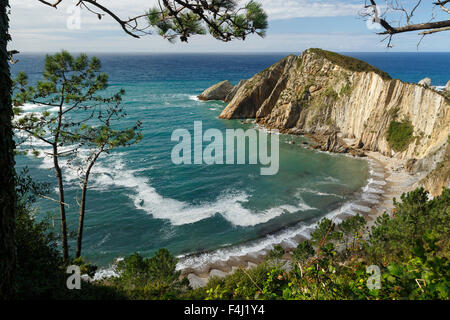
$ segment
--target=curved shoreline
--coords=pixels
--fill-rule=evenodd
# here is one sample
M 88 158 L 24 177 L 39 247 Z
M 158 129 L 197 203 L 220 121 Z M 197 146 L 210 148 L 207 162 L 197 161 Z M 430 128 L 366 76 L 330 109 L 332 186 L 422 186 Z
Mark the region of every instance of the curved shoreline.
M 344 203 L 341 207 L 330 212 L 313 223 L 307 224 L 301 222 L 294 226 L 289 227 L 255 240 L 203 253 L 180 256 L 177 267 L 189 280 L 192 287 L 196 288 L 205 286 L 211 277 L 223 277 L 233 272 L 238 268 L 251 268 L 265 261 L 266 256 L 274 246 L 280 244 L 287 252 L 284 258 L 289 259 L 290 254 L 297 246 L 301 242 L 309 238 L 310 233 L 321 218 L 326 217 L 330 219 L 334 219 L 337 223 L 353 215 L 360 214 L 367 220 L 369 227 L 373 225 L 378 216 L 386 212 L 390 213 L 393 207 L 393 198 L 399 198 L 402 193 L 412 190 L 415 184 L 422 177 L 415 177 L 408 174 L 405 168 L 405 161 L 397 159 L 386 157 L 377 152 L 366 151 L 370 173 L 370 177 L 357 198 Z M 102 269 L 94 276 L 94 280 L 117 276 L 113 265 L 108 268 Z
M 267 255 L 274 245 L 281 245 L 287 252 L 286 258 L 296 248 L 299 243 L 309 238 L 310 233 L 318 222 L 307 225 L 301 222 L 294 227 L 286 228 L 276 233 L 265 236 L 257 240 L 246 243 L 195 255 L 191 255 L 179 257 L 179 263 L 177 269 L 182 271 L 182 274 L 188 278 L 193 288 L 201 287 L 206 285 L 210 277 L 223 277 L 233 272 L 239 267 L 248 268 L 253 267 L 264 261 Z M 373 225 L 378 216 L 386 212 L 390 213 L 393 207 L 393 198 L 399 198 L 401 194 L 411 189 L 417 180 L 406 172 L 404 161 L 386 157 L 376 152 L 367 152 L 370 171 L 370 177 L 366 185 L 360 193 L 357 199 L 345 203 L 339 208 L 328 213 L 324 216 L 338 223 L 347 218 L 360 213 L 368 222 L 368 226 Z

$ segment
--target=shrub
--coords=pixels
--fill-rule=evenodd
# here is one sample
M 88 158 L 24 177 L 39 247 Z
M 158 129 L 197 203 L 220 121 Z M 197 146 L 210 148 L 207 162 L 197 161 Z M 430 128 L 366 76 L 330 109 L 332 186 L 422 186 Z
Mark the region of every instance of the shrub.
M 66 282 L 68 275 L 60 252 L 57 246 L 57 237 L 52 233 L 48 219 L 42 218 L 39 222 L 34 218 L 40 213 L 32 208 L 38 194 L 46 194 L 48 190 L 46 185 L 33 182 L 27 174 L 27 169 L 16 177 L 17 208 L 15 233 L 17 252 L 17 274 L 16 278 L 17 298 L 25 300 L 48 299 L 84 299 L 88 300 L 103 299 L 125 299 L 121 293 L 113 288 L 91 283 L 83 282 L 80 290 L 67 290 Z M 84 266 L 89 266 L 91 271 L 94 266 L 82 262 Z
M 135 253 L 119 262 L 117 269 L 121 276 L 112 280 L 112 285 L 124 291 L 127 296 L 132 299 L 177 299 L 189 289 L 189 281 L 185 278 L 181 278 L 181 271 L 176 270 L 177 259 L 171 255 L 167 249 L 159 249 L 151 258 L 145 259 L 139 254 Z
M 338 93 L 332 88 L 330 87 L 326 89 L 325 93 L 324 93 L 326 97 L 330 97 L 333 101 L 337 100 L 339 96 Z
M 352 92 L 352 89 L 349 83 L 346 84 L 346 85 L 341 88 L 340 93 L 339 95 L 342 96 L 350 96 Z
M 422 187 L 409 193 L 401 195 L 401 203 L 394 199 L 395 208 L 392 218 L 386 213 L 378 218 L 374 226 L 371 230 L 371 234 L 367 251 L 370 255 L 373 262 L 386 260 L 399 262 L 407 260 L 413 251 L 418 242 L 423 240 L 429 232 L 440 240 L 440 255 L 448 255 L 448 245 L 450 230 L 450 189 L 445 188 L 441 196 L 437 197 L 432 200 L 428 200 L 428 193 Z
M 378 218 L 368 237 L 362 237 L 366 223 L 360 215 L 348 219 L 338 226 L 339 231 L 335 231 L 333 222 L 328 219 L 322 219 L 312 234 L 312 241 L 301 242 L 292 255 L 296 266 L 289 272 L 279 267 L 265 263 L 246 271 L 240 270 L 222 279 L 212 279 L 207 286 L 205 295 L 210 299 L 361 299 L 387 299 L 439 299 L 448 300 L 450 279 L 449 249 L 450 221 L 450 189 L 444 189 L 442 195 L 432 200 L 428 200 L 428 193 L 421 188 L 401 196 L 401 203 L 394 199 L 395 210 L 393 217 L 386 214 Z M 369 288 L 367 267 L 374 264 L 380 268 L 380 288 Z M 352 250 L 338 250 L 333 244 L 343 240 L 352 242 Z
M 388 129 L 387 136 L 386 138 L 390 146 L 394 151 L 399 152 L 405 151 L 413 139 L 413 135 L 414 129 L 410 121 L 396 122 L 398 121 L 391 121 L 390 125 Z

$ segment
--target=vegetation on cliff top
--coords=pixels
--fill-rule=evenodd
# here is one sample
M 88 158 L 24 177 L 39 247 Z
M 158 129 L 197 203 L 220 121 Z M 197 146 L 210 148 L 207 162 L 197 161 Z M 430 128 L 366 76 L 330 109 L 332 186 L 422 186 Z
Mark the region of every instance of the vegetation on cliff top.
M 312 48 L 307 50 L 308 51 L 316 54 L 328 60 L 333 63 L 353 72 L 373 72 L 381 76 L 385 80 L 392 80 L 391 76 L 387 73 L 361 60 L 351 57 L 343 55 L 333 52 L 317 48 Z

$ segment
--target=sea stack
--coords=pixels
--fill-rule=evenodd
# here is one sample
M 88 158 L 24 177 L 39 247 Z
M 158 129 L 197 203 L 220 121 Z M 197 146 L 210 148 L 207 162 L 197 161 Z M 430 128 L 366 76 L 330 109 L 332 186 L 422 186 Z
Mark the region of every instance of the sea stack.
M 201 100 L 207 101 L 210 100 L 225 100 L 226 97 L 230 94 L 234 87 L 228 80 L 227 80 L 220 82 L 207 89 L 200 95 L 197 97 Z

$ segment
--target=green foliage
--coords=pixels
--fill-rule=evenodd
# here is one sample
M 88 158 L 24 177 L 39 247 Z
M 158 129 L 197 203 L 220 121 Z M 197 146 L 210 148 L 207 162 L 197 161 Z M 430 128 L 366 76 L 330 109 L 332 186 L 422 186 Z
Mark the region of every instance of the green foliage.
M 300 262 L 298 263 L 305 264 L 314 255 L 315 251 L 311 243 L 312 242 L 308 240 L 304 240 L 306 241 L 301 242 L 294 251 L 292 256 L 292 260 L 295 262 Z
M 350 71 L 359 72 L 373 72 L 381 76 L 383 79 L 388 80 L 393 79 L 387 73 L 365 62 L 355 58 L 328 51 L 321 49 L 313 48 L 308 50 L 328 60 L 333 63 L 338 65 Z
M 447 100 L 450 100 L 450 91 L 442 91 L 444 92 L 440 91 L 440 93 L 442 93 Z
M 341 88 L 339 95 L 342 96 L 350 96 L 352 92 L 352 88 L 350 84 L 349 83 L 345 83 L 347 84 Z
M 32 204 L 36 200 L 37 194 L 46 194 L 46 186 L 34 183 L 27 174 L 27 171 L 23 171 L 16 179 L 17 203 L 15 236 L 17 251 L 17 277 L 16 281 L 17 291 L 17 296 L 21 299 L 55 298 L 58 294 L 65 286 L 62 268 L 62 260 L 57 249 L 56 238 L 51 231 L 48 219 L 37 223 L 34 219 L 35 212 L 32 208 Z M 59 289 L 55 293 L 55 286 Z
M 187 42 L 189 37 L 193 35 L 204 35 L 208 31 L 214 37 L 223 41 L 230 41 L 234 39 L 246 40 L 247 35 L 255 33 L 263 37 L 268 26 L 267 19 L 267 15 L 260 4 L 252 0 L 243 7 L 238 9 L 237 1 L 233 0 L 214 0 L 209 2 L 203 1 L 192 3 L 188 1 L 182 6 L 176 3 L 164 3 L 164 8 L 159 7 L 155 7 L 148 11 L 147 17 L 148 23 L 157 30 L 158 34 L 172 42 L 179 38 L 183 42 Z
M 395 212 L 392 217 L 386 214 L 378 218 L 367 240 L 363 235 L 366 224 L 365 219 L 359 215 L 349 218 L 338 226 L 339 231 L 334 231 L 334 223 L 328 219 L 321 219 L 312 235 L 312 242 L 306 241 L 299 244 L 293 255 L 294 268 L 288 272 L 278 265 L 274 265 L 266 262 L 250 270 L 239 269 L 234 273 L 222 279 L 212 279 L 205 289 L 196 290 L 197 296 L 209 299 L 348 299 L 395 299 L 449 299 L 450 268 L 449 261 L 449 214 L 450 189 L 445 189 L 441 196 L 428 201 L 428 194 L 421 188 L 402 196 L 402 202 L 395 201 Z M 366 267 L 373 264 L 378 266 L 381 272 L 380 279 L 381 288 L 369 288 L 367 284 L 371 275 Z M 342 242 L 346 245 L 341 250 L 335 246 Z
M 47 299 L 84 299 L 88 300 L 103 299 L 125 299 L 123 295 L 115 289 L 97 284 L 82 282 L 81 290 L 67 290 L 66 282 L 68 275 L 65 271 L 63 260 L 57 246 L 57 239 L 53 233 L 49 217 L 41 217 L 39 223 L 36 218 L 39 213 L 32 206 L 38 196 L 48 193 L 48 186 L 34 182 L 28 175 L 25 169 L 16 178 L 17 203 L 15 236 L 17 252 L 17 272 L 16 283 L 18 299 L 26 300 Z M 90 266 L 92 271 L 92 265 L 83 263 Z
M 79 257 L 72 260 L 72 264 L 80 267 L 80 271 L 83 275 L 85 274 L 89 276 L 90 277 L 94 277 L 95 274 L 98 268 L 97 266 L 87 262 L 81 257 Z
M 282 271 L 266 262 L 247 270 L 240 268 L 233 273 L 224 278 L 212 278 L 206 287 L 198 290 L 198 295 L 207 299 L 234 300 L 246 300 L 258 298 L 264 298 L 264 294 L 268 294 L 273 297 L 271 293 L 267 290 L 263 293 L 264 289 L 272 285 L 274 274 L 278 273 L 282 274 Z M 275 279 L 278 280 L 278 275 Z
M 389 116 L 393 119 L 391 120 L 396 120 L 398 116 L 398 114 L 400 110 L 400 109 L 398 106 L 396 107 L 391 108 L 388 112 Z
M 312 243 L 316 246 L 321 246 L 326 244 L 333 240 L 337 240 L 341 238 L 342 234 L 338 231 L 334 231 L 336 226 L 334 222 L 327 218 L 323 218 L 318 224 L 314 231 L 311 234 L 311 239 Z
M 339 224 L 339 230 L 342 232 L 344 241 L 346 244 L 350 240 L 353 242 L 361 237 L 361 232 L 364 231 L 364 227 L 365 227 L 367 223 L 366 219 L 359 214 L 356 215 L 348 218 L 343 221 Z
M 144 259 L 140 254 L 136 253 L 119 262 L 117 267 L 120 277 L 113 279 L 112 286 L 124 292 L 130 299 L 175 299 L 186 292 L 190 288 L 187 278 L 181 278 L 181 272 L 176 270 L 177 259 L 171 255 L 167 249 L 159 249 L 152 258 Z
M 338 94 L 333 88 L 330 87 L 326 89 L 324 93 L 325 96 L 328 97 L 334 101 L 338 99 L 339 95 Z
M 378 218 L 368 237 L 362 237 L 366 223 L 363 217 L 357 215 L 346 220 L 336 227 L 330 219 L 322 219 L 312 234 L 312 241 L 301 242 L 293 253 L 294 268 L 288 272 L 280 263 L 272 263 L 274 259 L 280 259 L 285 251 L 280 247 L 275 247 L 267 261 L 251 269 L 239 268 L 224 278 L 211 278 L 205 288 L 190 290 L 187 279 L 181 277 L 180 271 L 176 271 L 177 260 L 165 249 L 158 250 L 153 257 L 146 259 L 136 253 L 126 258 L 118 264 L 119 277 L 93 284 L 83 283 L 81 291 L 65 289 L 65 275 L 61 266 L 62 260 L 55 246 L 53 237 L 44 224 L 36 224 L 28 214 L 18 216 L 19 293 L 22 298 L 105 299 L 121 298 L 134 299 L 215 299 L 231 300 L 266 299 L 315 299 L 378 299 L 438 299 L 449 300 L 450 267 L 449 263 L 450 189 L 445 188 L 441 196 L 428 200 L 428 193 L 421 189 L 402 195 L 401 202 L 394 201 L 395 209 L 392 217 L 386 214 Z M 368 265 L 377 265 L 380 269 L 380 288 L 369 289 L 367 285 L 370 274 L 367 270 Z M 29 199 L 25 195 L 40 187 L 21 183 L 20 199 Z M 342 250 L 337 247 L 342 241 L 345 245 Z M 86 264 L 79 258 L 80 265 Z
M 103 153 L 107 153 L 116 148 L 129 146 L 139 142 L 142 137 L 140 130 L 141 122 L 137 122 L 133 127 L 119 130 L 115 128 L 118 122 L 127 116 L 120 104 L 125 91 L 121 90 L 110 96 L 106 96 L 103 91 L 108 87 L 108 74 L 100 72 L 101 66 L 100 60 L 95 57 L 89 58 L 84 53 L 76 57 L 64 50 L 59 53 L 46 56 L 44 69 L 42 73 L 42 80 L 37 81 L 36 86 L 29 86 L 27 75 L 21 71 L 13 82 L 13 97 L 14 105 L 19 106 L 26 102 L 31 102 L 56 109 L 57 112 L 27 113 L 13 121 L 13 127 L 22 133 L 18 145 L 28 140 L 30 144 L 28 151 L 37 156 L 39 151 L 32 145 L 35 140 L 39 140 L 52 147 L 52 154 L 61 198 L 64 198 L 63 179 L 59 164 L 59 157 L 66 157 L 70 166 L 74 167 L 83 182 L 82 189 L 86 191 L 90 172 L 96 161 Z M 65 206 L 60 204 L 61 223 L 63 231 L 61 235 L 64 260 L 68 262 L 68 253 Z M 81 198 L 80 215 L 84 217 L 85 207 L 85 196 Z M 81 231 L 77 243 L 77 256 L 81 255 Z M 88 150 L 86 157 L 78 157 L 81 148 Z M 60 152 L 60 148 L 69 147 L 69 151 Z M 20 107 L 16 107 L 15 114 L 21 114 Z M 83 228 L 81 224 L 79 231 Z
M 285 254 L 285 250 L 283 249 L 281 245 L 276 245 L 269 253 L 267 257 L 268 260 L 273 260 L 282 259 L 283 255 Z
M 450 265 L 448 257 L 438 257 L 435 254 L 438 249 L 436 244 L 437 238 L 430 234 L 426 234 L 423 239 L 419 240 L 413 248 L 413 255 L 408 259 L 406 263 L 390 263 L 383 275 L 382 292 L 388 299 L 438 299 L 449 300 L 450 270 Z
M 391 261 L 400 262 L 408 259 L 418 241 L 422 241 L 430 231 L 434 237 L 441 240 L 442 255 L 448 255 L 448 251 L 450 228 L 450 189 L 444 189 L 442 195 L 432 200 L 428 200 L 428 193 L 421 188 L 401 196 L 401 202 L 397 202 L 394 198 L 395 208 L 392 218 L 386 214 L 379 217 L 371 231 L 371 235 L 368 248 L 366 250 L 370 256 L 372 261 Z
M 49 144 L 57 144 L 61 146 L 68 144 L 88 145 L 92 148 L 101 148 L 108 150 L 121 146 L 127 146 L 138 142 L 142 137 L 138 131 L 141 125 L 139 121 L 134 127 L 121 130 L 113 130 L 113 124 L 126 116 L 125 112 L 120 105 L 125 91 L 121 90 L 110 96 L 106 96 L 101 92 L 108 87 L 108 74 L 100 72 L 101 66 L 100 60 L 95 57 L 89 58 L 84 54 L 74 57 L 64 50 L 54 55 L 46 55 L 45 64 L 42 74 L 43 79 L 37 82 L 35 86 L 29 86 L 27 74 L 20 71 L 13 83 L 13 99 L 16 115 L 21 113 L 20 106 L 27 102 L 31 102 L 58 109 L 56 113 L 47 112 L 26 114 L 14 123 L 14 127 L 30 137 L 39 139 Z M 86 111 L 91 113 L 85 119 L 75 122 L 71 117 L 75 114 Z
M 390 146 L 393 150 L 398 152 L 405 151 L 413 139 L 413 135 L 414 129 L 410 121 L 396 122 L 398 121 L 391 121 L 387 134 L 386 138 Z

